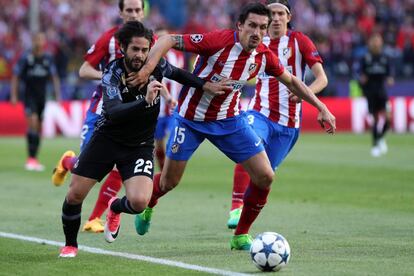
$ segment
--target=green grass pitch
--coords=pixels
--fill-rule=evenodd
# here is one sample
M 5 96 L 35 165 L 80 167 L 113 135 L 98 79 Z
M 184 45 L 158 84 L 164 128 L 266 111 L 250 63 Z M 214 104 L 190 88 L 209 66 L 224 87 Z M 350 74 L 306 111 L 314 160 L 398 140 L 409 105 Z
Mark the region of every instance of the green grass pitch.
M 303 134 L 294 149 L 279 169 L 267 204 L 251 230 L 252 235 L 267 231 L 279 232 L 287 238 L 292 249 L 291 262 L 280 273 L 284 275 L 414 275 L 414 135 L 388 135 L 389 153 L 381 158 L 372 158 L 369 153 L 371 140 L 368 135 L 339 134 L 332 136 L 320 134 Z M 120 236 L 114 244 L 106 244 L 102 234 L 79 233 L 79 244 L 115 251 L 148 256 L 241 273 L 256 274 L 260 273 L 251 262 L 247 253 L 230 251 L 229 242 L 232 232 L 225 227 L 230 203 L 233 163 L 208 143 L 204 143 L 190 161 L 181 184 L 161 200 L 154 213 L 152 226 L 149 233 L 142 237 L 135 234 L 133 216 L 123 215 Z M 23 169 L 26 145 L 22 138 L 0 138 L 0 232 L 12 233 L 55 241 L 63 241 L 63 234 L 60 221 L 61 207 L 69 181 L 62 187 L 54 187 L 50 182 L 51 170 L 63 151 L 70 148 L 78 150 L 78 139 L 44 139 L 42 145 L 40 159 L 48 169 L 43 173 L 27 172 Z M 80 251 L 76 259 L 58 259 L 58 247 L 0 237 L 0 275 L 196 275 L 204 273 L 175 267 L 94 254 Z M 98 183 L 83 205 L 82 224 L 87 218 L 94 204 L 99 188 Z

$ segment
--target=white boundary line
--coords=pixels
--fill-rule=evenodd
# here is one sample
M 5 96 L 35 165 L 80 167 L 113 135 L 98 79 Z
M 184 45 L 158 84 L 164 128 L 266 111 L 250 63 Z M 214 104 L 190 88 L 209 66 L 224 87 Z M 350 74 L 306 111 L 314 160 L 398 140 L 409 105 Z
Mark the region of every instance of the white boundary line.
M 191 270 L 219 275 L 230 276 L 246 276 L 250 274 L 247 274 L 229 271 L 201 266 L 197 265 L 187 264 L 182 262 L 174 261 L 166 259 L 157 258 L 141 255 L 112 251 L 91 247 L 79 245 L 79 250 L 91 253 L 119 257 L 129 259 L 170 266 Z M 12 233 L 0 232 L 0 237 L 20 240 L 49 245 L 62 247 L 64 244 L 63 242 L 59 242 L 21 235 Z

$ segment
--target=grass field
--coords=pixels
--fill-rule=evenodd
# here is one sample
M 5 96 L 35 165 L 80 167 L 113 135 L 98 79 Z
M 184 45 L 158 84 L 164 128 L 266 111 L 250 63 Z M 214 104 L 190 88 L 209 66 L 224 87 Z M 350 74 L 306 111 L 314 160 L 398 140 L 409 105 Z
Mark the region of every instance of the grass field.
M 284 235 L 288 240 L 292 249 L 291 263 L 279 273 L 283 275 L 414 275 L 414 135 L 389 135 L 389 152 L 386 156 L 375 159 L 369 155 L 370 139 L 368 135 L 358 135 L 340 134 L 333 136 L 315 134 L 307 134 L 302 136 L 294 150 L 279 170 L 267 205 L 250 231 L 254 235 L 266 231 L 275 231 Z M 148 256 L 234 272 L 253 274 L 260 273 L 252 264 L 246 252 L 231 252 L 228 245 L 232 232 L 225 228 L 230 201 L 233 164 L 207 142 L 196 153 L 190 163 L 180 186 L 163 199 L 155 210 L 152 227 L 146 236 L 138 237 L 135 233 L 132 216 L 123 215 L 120 236 L 114 244 L 107 244 L 101 234 L 79 234 L 79 244 L 108 250 Z M 0 232 L 12 233 L 54 241 L 64 241 L 60 221 L 61 207 L 68 183 L 58 189 L 50 184 L 50 171 L 62 152 L 68 148 L 78 149 L 78 139 L 62 139 L 44 140 L 40 156 L 48 170 L 41 173 L 23 171 L 25 156 L 25 145 L 23 138 L 0 138 Z M 204 273 L 186 269 L 115 257 L 98 255 L 80 251 L 76 259 L 57 259 L 58 247 L 0 237 L 0 275 L 196 275 Z M 96 198 L 100 185 L 96 185 L 84 204 L 82 222 L 87 218 Z

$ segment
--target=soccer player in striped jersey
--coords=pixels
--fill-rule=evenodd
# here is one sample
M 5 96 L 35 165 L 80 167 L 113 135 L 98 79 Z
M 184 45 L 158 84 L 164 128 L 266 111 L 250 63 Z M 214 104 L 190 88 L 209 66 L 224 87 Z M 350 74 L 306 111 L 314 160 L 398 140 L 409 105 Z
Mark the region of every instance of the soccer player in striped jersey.
M 114 35 L 121 25 L 118 25 L 104 32 L 91 47 L 86 54 L 84 58 L 84 62 L 81 66 L 79 73 L 80 77 L 91 80 L 101 80 L 104 67 L 112 61 L 123 56 L 119 45 Z M 94 233 L 100 233 L 104 231 L 103 222 L 100 218 L 107 208 L 109 200 L 118 193 L 122 186 L 121 178 L 118 171 L 114 168 L 110 173 L 101 187 L 95 206 L 87 221 L 81 230 Z M 81 152 L 91 138 L 94 131 L 95 125 L 102 111 L 102 90 L 98 87 L 92 96 L 81 133 Z M 118 4 L 119 8 L 119 14 L 123 22 L 134 21 L 142 21 L 144 17 L 144 0 L 119 0 Z M 61 186 L 64 182 L 67 172 L 72 170 L 77 158 L 73 151 L 66 151 L 58 162 L 52 176 L 52 183 L 56 186 Z
M 270 76 L 265 73 L 260 73 L 257 78 L 255 95 L 250 102 L 246 114 L 250 124 L 263 142 L 269 160 L 273 169 L 276 170 L 281 163 L 286 157 L 295 144 L 298 138 L 301 119 L 301 100 L 292 94 L 284 84 L 279 82 L 275 77 Z M 267 46 L 278 56 L 280 61 L 286 69 L 298 78 L 303 81 L 306 64 L 312 70 L 315 80 L 308 86 L 315 95 L 327 86 L 328 81 L 322 65 L 322 60 L 314 44 L 307 36 L 300 32 L 292 30 L 289 23 L 291 19 L 291 10 L 288 0 L 268 0 L 267 5 L 272 14 L 272 21 L 269 27 L 268 34 L 262 42 Z M 229 219 L 226 225 L 231 229 L 236 228 L 241 215 L 244 195 L 250 181 L 250 177 L 241 164 L 237 164 L 234 171 L 232 202 Z
M 154 177 L 154 186 L 151 200 L 144 212 L 136 217 L 136 231 L 143 236 L 148 230 L 153 210 L 159 198 L 177 186 L 184 172 L 188 160 L 201 143 L 207 139 L 233 161 L 242 164 L 251 179 L 244 201 L 244 207 L 238 227 L 230 242 L 230 249 L 249 250 L 253 238 L 247 233 L 266 202 L 274 174 L 260 138 L 249 125 L 247 116 L 240 114 L 239 105 L 240 90 L 247 81 L 264 72 L 268 75 L 274 76 L 298 96 L 309 102 L 319 110 L 318 121 L 330 134 L 335 131 L 335 118 L 323 103 L 319 101 L 309 88 L 286 70 L 269 48 L 261 43 L 271 21 L 271 11 L 264 5 L 259 3 L 251 3 L 243 7 L 237 23 L 237 30 L 225 30 L 202 34 L 164 36 L 158 40 L 150 52 L 146 65 L 136 74 L 131 74 L 127 80 L 135 84 L 144 84 L 149 75 L 160 59 L 170 48 L 197 53 L 198 57 L 193 74 L 207 80 L 218 81 L 227 77 L 232 84 L 232 90 L 220 96 L 215 96 L 198 89 L 183 87 L 179 98 L 174 120 L 174 131 L 167 144 L 167 158 L 162 172 Z

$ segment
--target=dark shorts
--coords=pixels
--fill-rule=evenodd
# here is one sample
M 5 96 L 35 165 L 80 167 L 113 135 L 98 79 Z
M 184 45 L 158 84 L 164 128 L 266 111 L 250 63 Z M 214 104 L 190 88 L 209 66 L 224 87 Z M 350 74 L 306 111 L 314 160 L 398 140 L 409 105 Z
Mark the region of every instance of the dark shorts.
M 46 100 L 44 96 L 39 96 L 33 95 L 27 96 L 27 94 L 24 98 L 24 104 L 25 112 L 26 116 L 29 116 L 33 114 L 38 114 L 39 118 L 43 118 L 43 114 L 45 107 Z
M 370 114 L 374 114 L 380 111 L 385 110 L 386 110 L 386 106 L 388 101 L 388 97 L 385 93 L 381 93 L 375 92 L 377 93 L 369 92 L 364 92 L 364 94 L 367 100 L 368 108 Z
M 115 164 L 120 174 L 123 181 L 124 181 L 134 176 L 147 176 L 152 179 L 153 177 L 154 167 L 153 156 L 154 148 L 153 144 L 149 145 L 141 145 L 134 147 L 126 146 L 115 142 L 99 133 L 95 133 L 80 155 L 78 160 L 73 169 L 73 173 L 81 176 L 86 177 L 100 181 L 112 170 Z

